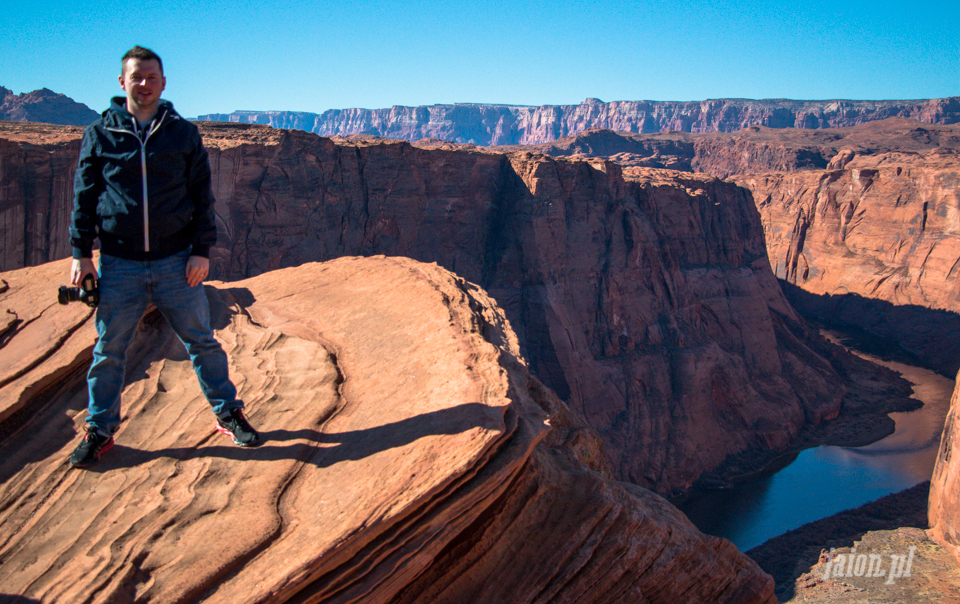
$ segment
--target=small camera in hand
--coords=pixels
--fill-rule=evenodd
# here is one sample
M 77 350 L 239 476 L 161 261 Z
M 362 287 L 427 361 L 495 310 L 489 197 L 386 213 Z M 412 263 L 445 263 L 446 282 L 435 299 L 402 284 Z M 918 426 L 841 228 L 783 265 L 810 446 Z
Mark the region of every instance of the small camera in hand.
M 99 292 L 95 278 L 92 274 L 86 274 L 81 282 L 81 287 L 60 286 L 58 293 L 58 302 L 63 305 L 73 302 L 83 302 L 92 308 L 96 307 L 99 301 Z

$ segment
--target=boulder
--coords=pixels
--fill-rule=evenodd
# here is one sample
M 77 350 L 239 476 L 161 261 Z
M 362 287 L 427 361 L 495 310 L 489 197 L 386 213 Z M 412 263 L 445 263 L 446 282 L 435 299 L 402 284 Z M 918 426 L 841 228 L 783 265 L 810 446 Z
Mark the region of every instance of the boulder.
M 0 304 L 18 317 L 4 332 L 0 351 L 10 357 L 28 355 L 0 381 L 6 415 L 0 426 L 0 600 L 39 602 L 231 602 L 717 602 L 774 604 L 772 579 L 726 541 L 702 535 L 674 508 L 655 494 L 609 479 L 597 437 L 529 373 L 505 316 L 484 291 L 439 267 L 401 258 L 347 258 L 270 272 L 252 279 L 206 285 L 213 320 L 249 417 L 266 439 L 260 449 L 241 449 L 218 433 L 181 345 L 156 311 L 146 315 L 131 352 L 121 427 L 115 444 L 91 470 L 70 469 L 65 462 L 82 429 L 86 400 L 84 373 L 93 336 L 89 308 L 53 304 L 46 293 L 53 275 L 66 272 L 69 261 L 4 273 Z

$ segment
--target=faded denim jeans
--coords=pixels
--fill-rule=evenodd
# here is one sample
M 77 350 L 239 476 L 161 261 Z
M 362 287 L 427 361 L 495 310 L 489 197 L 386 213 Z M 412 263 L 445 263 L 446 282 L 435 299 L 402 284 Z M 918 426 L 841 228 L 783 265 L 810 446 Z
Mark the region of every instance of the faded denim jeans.
M 210 324 L 209 304 L 203 285 L 189 287 L 186 278 L 186 264 L 191 252 L 188 248 L 182 252 L 157 261 L 131 261 L 101 254 L 99 272 L 100 301 L 96 313 L 96 328 L 99 337 L 93 352 L 93 361 L 88 373 L 89 404 L 87 422 L 99 432 L 111 435 L 119 428 L 121 393 L 123 389 L 127 351 L 135 337 L 139 323 L 149 303 L 155 304 L 186 348 L 203 393 L 218 417 L 244 405 L 237 399 L 237 391 L 229 377 L 227 356 L 214 336 Z

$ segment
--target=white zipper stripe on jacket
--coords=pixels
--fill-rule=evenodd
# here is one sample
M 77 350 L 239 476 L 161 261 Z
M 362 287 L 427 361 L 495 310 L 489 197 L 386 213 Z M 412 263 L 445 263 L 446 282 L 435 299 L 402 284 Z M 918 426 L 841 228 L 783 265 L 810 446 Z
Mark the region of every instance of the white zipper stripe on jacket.
M 128 130 L 121 128 L 105 128 L 113 132 L 132 134 L 140 144 L 141 150 L 141 166 L 142 180 L 143 202 L 144 248 L 144 252 L 150 252 L 149 233 L 149 208 L 145 146 L 147 141 L 150 137 L 159 127 L 165 117 L 166 111 L 158 120 L 154 120 L 146 136 L 142 140 L 137 133 L 136 120 L 132 118 L 134 125 L 134 131 Z

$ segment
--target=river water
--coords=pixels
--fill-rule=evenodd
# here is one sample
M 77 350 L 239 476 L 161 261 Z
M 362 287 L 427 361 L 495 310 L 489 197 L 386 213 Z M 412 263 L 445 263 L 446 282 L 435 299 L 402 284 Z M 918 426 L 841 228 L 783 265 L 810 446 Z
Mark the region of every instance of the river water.
M 741 551 L 746 551 L 776 536 L 805 524 L 903 490 L 930 479 L 936 459 L 943 427 L 956 382 L 925 369 L 890 361 L 853 351 L 861 357 L 893 369 L 914 385 L 913 397 L 924 403 L 922 408 L 910 412 L 889 414 L 896 423 L 895 433 L 865 447 L 820 446 L 802 451 L 794 461 L 776 473 L 754 479 L 735 488 L 700 493 L 679 507 L 702 532 L 730 539 Z M 836 342 L 832 334 L 823 334 Z

